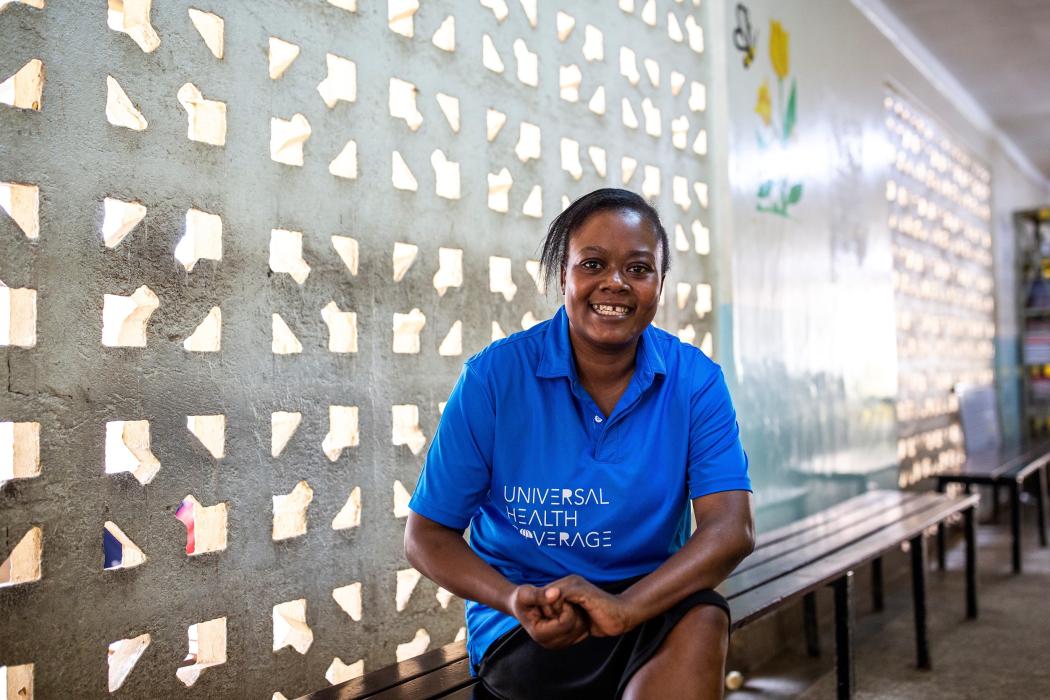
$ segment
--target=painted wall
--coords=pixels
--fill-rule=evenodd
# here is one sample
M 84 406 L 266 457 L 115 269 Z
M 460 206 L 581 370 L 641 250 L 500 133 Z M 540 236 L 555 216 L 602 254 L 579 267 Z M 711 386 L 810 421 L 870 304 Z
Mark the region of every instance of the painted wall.
M 726 74 L 725 98 L 711 118 L 726 135 L 726 150 L 719 162 L 725 173 L 715 175 L 731 205 L 716 213 L 716 226 L 730 233 L 720 251 L 720 268 L 729 272 L 721 281 L 720 321 L 733 329 L 719 336 L 751 458 L 760 504 L 804 487 L 810 509 L 828 498 L 840 498 L 865 480 L 896 484 L 898 426 L 895 407 L 898 375 L 892 249 L 885 189 L 895 154 L 884 126 L 884 100 L 888 84 L 912 98 L 992 171 L 1001 347 L 1009 344 L 1010 326 L 1004 322 L 1003 304 L 1013 305 L 1009 273 L 1013 234 L 1005 222 L 1012 207 L 1039 196 L 1039 186 L 1023 176 L 989 137 L 971 124 L 854 5 L 841 2 L 755 2 L 719 4 L 710 23 L 723 29 L 714 45 L 717 70 Z M 829 488 L 829 480 L 851 485 Z

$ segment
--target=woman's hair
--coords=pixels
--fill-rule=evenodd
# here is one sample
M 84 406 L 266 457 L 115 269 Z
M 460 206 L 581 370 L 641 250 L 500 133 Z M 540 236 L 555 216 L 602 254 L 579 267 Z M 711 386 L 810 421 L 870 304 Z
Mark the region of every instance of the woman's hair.
M 561 270 L 566 263 L 568 250 L 568 242 L 573 232 L 583 225 L 586 219 L 597 212 L 611 210 L 627 210 L 637 213 L 649 222 L 657 233 L 661 256 L 661 275 L 665 275 L 670 268 L 670 255 L 668 237 L 657 212 L 645 199 L 631 191 L 615 188 L 602 188 L 594 191 L 579 198 L 553 220 L 544 239 L 540 259 L 541 270 L 547 289 L 551 289 L 553 284 L 559 280 Z

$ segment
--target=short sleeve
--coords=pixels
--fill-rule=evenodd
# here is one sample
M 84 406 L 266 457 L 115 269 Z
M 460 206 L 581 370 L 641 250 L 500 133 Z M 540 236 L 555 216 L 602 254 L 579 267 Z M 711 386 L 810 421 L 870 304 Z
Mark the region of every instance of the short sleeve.
M 718 369 L 713 371 L 701 387 L 694 392 L 691 401 L 689 459 L 687 474 L 689 499 L 717 492 L 735 490 L 752 490 L 748 473 L 748 459 L 741 444 L 736 416 L 722 371 Z
M 409 506 L 414 512 L 448 527 L 464 530 L 488 493 L 490 486 L 495 424 L 494 406 L 486 387 L 476 372 L 466 363 L 446 404 L 436 433 L 428 452 Z

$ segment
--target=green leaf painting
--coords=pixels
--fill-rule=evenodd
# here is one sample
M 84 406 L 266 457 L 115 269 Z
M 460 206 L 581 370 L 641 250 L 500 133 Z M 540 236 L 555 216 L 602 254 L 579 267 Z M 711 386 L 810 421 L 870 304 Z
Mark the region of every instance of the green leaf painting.
M 796 120 L 796 97 L 797 93 L 795 80 L 793 78 L 785 112 L 783 128 L 783 137 L 785 140 L 791 137 Z

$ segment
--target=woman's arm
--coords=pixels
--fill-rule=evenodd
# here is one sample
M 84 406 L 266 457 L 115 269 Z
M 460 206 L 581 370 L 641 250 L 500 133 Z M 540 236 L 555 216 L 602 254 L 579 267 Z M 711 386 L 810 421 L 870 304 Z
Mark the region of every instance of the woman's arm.
M 726 491 L 696 498 L 692 501 L 698 527 L 682 548 L 651 573 L 619 595 L 608 594 L 579 576 L 571 576 L 549 584 L 547 590 L 555 589 L 558 597 L 580 606 L 590 619 L 590 633 L 595 636 L 613 636 L 623 634 L 645 621 L 660 614 L 694 592 L 718 586 L 753 549 L 754 539 L 752 494 L 746 491 Z
M 405 533 L 405 554 L 410 564 L 429 578 L 461 598 L 473 600 L 516 618 L 536 642 L 547 648 L 558 648 L 574 644 L 588 635 L 588 624 L 575 606 L 563 603 L 554 591 L 527 585 L 515 585 L 484 561 L 467 544 L 460 533 L 410 510 Z

